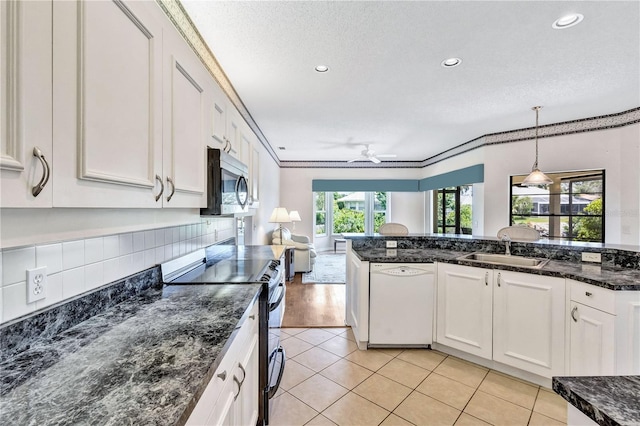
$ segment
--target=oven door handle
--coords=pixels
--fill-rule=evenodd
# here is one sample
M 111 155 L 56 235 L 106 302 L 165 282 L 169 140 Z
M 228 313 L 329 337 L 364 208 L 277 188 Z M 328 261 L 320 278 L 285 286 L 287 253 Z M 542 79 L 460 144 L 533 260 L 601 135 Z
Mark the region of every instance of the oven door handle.
M 282 378 L 285 366 L 286 360 L 286 356 L 284 348 L 280 346 L 274 351 L 276 355 L 280 353 L 281 359 L 280 369 L 278 373 L 278 377 L 276 383 L 268 389 L 268 398 L 271 399 L 276 393 L 280 385 Z
M 285 289 L 283 285 L 281 284 L 274 290 L 274 294 L 276 293 L 275 292 L 279 291 L 279 294 L 276 301 L 272 302 L 270 299 L 269 303 L 269 312 L 273 311 L 279 306 L 283 299 L 285 294 Z

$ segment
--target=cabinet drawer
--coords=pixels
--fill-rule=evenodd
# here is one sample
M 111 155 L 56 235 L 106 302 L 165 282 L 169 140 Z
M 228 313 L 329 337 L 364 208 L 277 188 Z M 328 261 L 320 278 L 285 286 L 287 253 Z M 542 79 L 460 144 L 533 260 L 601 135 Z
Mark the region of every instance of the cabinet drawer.
M 615 314 L 615 296 L 614 291 L 588 284 L 572 280 L 568 280 L 570 284 L 571 292 L 571 300 L 594 308 L 608 313 Z

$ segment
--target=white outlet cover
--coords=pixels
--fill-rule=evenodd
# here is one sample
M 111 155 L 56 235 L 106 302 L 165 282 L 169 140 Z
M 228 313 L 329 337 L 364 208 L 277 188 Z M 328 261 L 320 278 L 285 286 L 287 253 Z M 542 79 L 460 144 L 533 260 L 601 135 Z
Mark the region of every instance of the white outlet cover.
M 46 298 L 47 278 L 46 266 L 38 268 L 26 270 L 27 292 L 27 304 Z
M 397 241 L 386 241 L 386 248 L 397 248 Z

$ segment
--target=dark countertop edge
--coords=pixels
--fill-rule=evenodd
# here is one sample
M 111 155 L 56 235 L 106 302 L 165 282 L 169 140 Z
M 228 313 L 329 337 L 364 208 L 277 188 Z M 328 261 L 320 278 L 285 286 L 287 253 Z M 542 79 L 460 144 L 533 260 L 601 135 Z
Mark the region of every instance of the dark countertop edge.
M 184 426 L 186 423 L 210 382 L 214 375 L 222 360 L 227 353 L 230 347 L 233 343 L 238 334 L 240 329 L 244 324 L 254 304 L 259 302 L 259 298 L 263 288 L 261 285 L 239 320 L 235 328 L 226 341 L 224 346 L 209 368 L 198 388 L 196 392 L 191 399 L 176 424 L 178 426 Z
M 574 407 L 596 423 L 602 426 L 622 426 L 636 424 L 636 417 L 630 423 L 622 419 L 622 423 L 608 415 L 606 407 L 597 407 L 593 402 L 588 400 L 577 391 L 572 388 L 572 382 L 591 381 L 594 379 L 602 380 L 603 379 L 612 380 L 616 382 L 634 380 L 640 376 L 632 376 L 625 375 L 621 376 L 558 376 L 552 378 L 552 388 L 555 393 L 559 395 Z M 593 391 L 597 393 L 597 388 Z
M 569 262 L 551 261 L 540 269 L 490 263 L 482 263 L 481 265 L 476 262 L 465 260 L 460 260 L 456 258 L 469 253 L 450 251 L 453 257 L 449 258 L 435 254 L 428 256 L 424 256 L 419 259 L 409 256 L 405 258 L 401 256 L 394 257 L 390 256 L 386 257 L 380 256 L 368 256 L 359 252 L 357 249 L 352 250 L 361 261 L 385 263 L 423 263 L 437 262 L 492 269 L 519 272 L 556 277 L 573 279 L 585 283 L 614 291 L 640 291 L 640 281 L 636 284 L 613 284 L 605 281 L 601 281 L 570 272 L 561 272 L 553 269 L 553 263 L 559 263 L 574 264 Z M 441 249 L 430 249 L 411 249 L 409 250 L 440 251 L 444 251 Z M 399 252 L 404 249 L 391 249 Z M 386 250 L 384 249 L 374 249 L 377 250 Z

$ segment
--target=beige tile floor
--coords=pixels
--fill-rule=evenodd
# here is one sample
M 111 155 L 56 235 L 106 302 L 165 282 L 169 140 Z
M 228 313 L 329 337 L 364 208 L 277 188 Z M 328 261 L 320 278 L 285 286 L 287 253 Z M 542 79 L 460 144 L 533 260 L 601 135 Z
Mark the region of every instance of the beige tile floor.
M 270 402 L 271 412 L 270 425 L 306 425 L 530 425 L 534 426 L 566 424 L 566 402 L 552 391 L 535 385 L 436 351 L 420 349 L 378 349 L 359 351 L 349 328 L 284 328 L 281 340 L 288 358 L 279 391 Z

